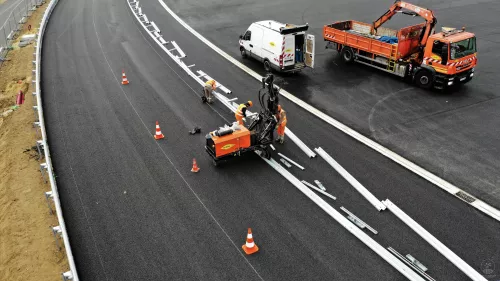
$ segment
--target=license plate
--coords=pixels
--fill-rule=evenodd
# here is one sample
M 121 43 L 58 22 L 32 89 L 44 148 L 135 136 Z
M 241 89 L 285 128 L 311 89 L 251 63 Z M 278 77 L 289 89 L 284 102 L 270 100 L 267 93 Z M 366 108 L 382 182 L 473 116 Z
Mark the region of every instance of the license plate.
M 290 60 L 285 60 L 285 62 L 292 62 L 294 60 L 292 59 L 288 59 Z
M 460 78 L 460 81 L 464 81 L 466 78 L 467 77 L 464 77 Z

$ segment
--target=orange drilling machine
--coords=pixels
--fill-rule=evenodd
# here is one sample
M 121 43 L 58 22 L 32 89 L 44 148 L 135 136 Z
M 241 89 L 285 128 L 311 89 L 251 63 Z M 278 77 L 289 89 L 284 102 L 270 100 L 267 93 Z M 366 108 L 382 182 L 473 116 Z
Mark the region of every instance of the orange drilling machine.
M 277 118 L 279 98 L 279 88 L 274 85 L 274 76 L 271 74 L 262 79 L 262 88 L 258 91 L 259 102 L 262 108 L 258 115 L 256 116 L 247 128 L 239 125 L 235 122 L 230 126 L 227 125 L 206 135 L 206 143 L 205 148 L 208 154 L 212 157 L 215 167 L 221 162 L 233 157 L 241 155 L 251 151 L 257 151 L 260 155 L 269 159 L 271 155 L 268 145 L 272 143 L 274 139 L 274 130 L 278 122 Z

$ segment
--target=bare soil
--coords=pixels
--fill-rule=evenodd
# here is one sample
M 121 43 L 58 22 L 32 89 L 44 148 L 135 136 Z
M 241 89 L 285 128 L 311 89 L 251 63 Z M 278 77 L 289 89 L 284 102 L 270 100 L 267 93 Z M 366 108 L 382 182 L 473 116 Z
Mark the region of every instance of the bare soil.
M 61 279 L 60 273 L 68 270 L 64 249 L 58 251 L 50 227 L 58 224 L 56 216 L 50 214 L 43 192 L 50 191 L 50 185 L 44 182 L 39 171 L 39 163 L 35 144 L 40 135 L 33 127 L 35 116 L 32 107 L 35 104 L 31 93 L 35 90 L 31 85 L 32 75 L 32 64 L 35 42 L 21 49 L 14 43 L 14 50 L 10 51 L 7 57 L 8 61 L 4 63 L 0 69 L 0 238 L 0 280 L 18 281 L 33 280 L 45 281 Z M 37 31 L 42 16 L 47 4 L 38 8 L 23 27 L 21 34 L 29 34 Z M 10 112 L 16 101 L 16 96 L 21 89 L 25 94 L 25 103 L 18 108 Z M 27 30 L 27 25 L 31 25 L 31 31 Z

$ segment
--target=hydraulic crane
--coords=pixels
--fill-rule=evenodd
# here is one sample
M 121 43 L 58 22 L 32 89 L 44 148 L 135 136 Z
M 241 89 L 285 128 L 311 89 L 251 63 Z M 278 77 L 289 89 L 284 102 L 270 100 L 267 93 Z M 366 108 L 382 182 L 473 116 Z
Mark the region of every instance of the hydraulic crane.
M 372 27 L 376 34 L 377 29 L 392 18 L 396 13 L 402 13 L 408 15 L 415 16 L 419 16 L 426 20 L 426 25 L 425 25 L 421 34 L 420 43 L 419 41 L 420 46 L 425 46 L 430 35 L 433 35 L 435 26 L 437 24 L 437 20 L 432 11 L 421 7 L 418 7 L 410 3 L 405 2 L 396 0 L 386 13 L 383 14 L 380 18 L 373 22 L 373 26 Z

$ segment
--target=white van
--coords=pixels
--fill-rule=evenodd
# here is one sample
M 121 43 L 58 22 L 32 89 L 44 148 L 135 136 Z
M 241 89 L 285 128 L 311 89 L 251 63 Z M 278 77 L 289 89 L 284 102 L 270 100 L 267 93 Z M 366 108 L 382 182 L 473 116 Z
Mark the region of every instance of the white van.
M 285 24 L 270 20 L 252 23 L 244 34 L 240 36 L 239 42 L 241 55 L 245 58 L 252 57 L 262 62 L 266 71 L 269 72 L 273 69 L 282 72 L 297 72 L 306 67 L 314 68 L 314 53 L 315 45 L 314 36 L 304 32 L 308 29 L 308 25 L 299 25 Z

